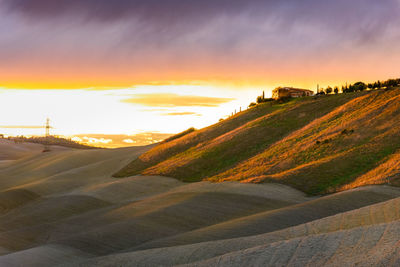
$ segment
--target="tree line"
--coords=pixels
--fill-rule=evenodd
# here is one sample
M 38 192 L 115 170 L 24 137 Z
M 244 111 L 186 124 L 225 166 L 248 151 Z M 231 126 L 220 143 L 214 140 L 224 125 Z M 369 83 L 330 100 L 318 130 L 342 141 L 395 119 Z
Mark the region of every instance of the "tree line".
M 318 90 L 317 95 L 321 95 L 330 94 L 334 93 L 337 94 L 341 92 L 343 93 L 358 92 L 363 91 L 369 89 L 369 90 L 373 90 L 393 87 L 400 86 L 400 79 L 388 79 L 390 80 L 383 81 L 379 81 L 379 80 L 373 83 L 369 83 L 367 84 L 363 82 L 358 82 L 349 85 L 347 84 L 343 86 L 339 89 L 339 87 L 337 86 L 333 88 L 329 86 L 326 89 L 322 88 Z
M 344 85 L 339 88 L 338 86 L 333 87 L 329 86 L 325 88 L 318 89 L 316 95 L 324 95 L 344 93 L 357 92 L 363 91 L 368 89 L 369 90 L 386 89 L 398 86 L 400 86 L 400 78 L 398 79 L 391 79 L 384 81 L 378 81 L 371 83 L 357 82 L 353 84 L 348 84 Z M 262 95 L 257 97 L 256 102 L 250 102 L 249 108 L 256 106 L 258 104 L 269 102 L 274 102 L 278 101 L 271 98 L 265 98 L 265 92 L 263 91 Z M 282 102 L 287 99 L 283 99 Z

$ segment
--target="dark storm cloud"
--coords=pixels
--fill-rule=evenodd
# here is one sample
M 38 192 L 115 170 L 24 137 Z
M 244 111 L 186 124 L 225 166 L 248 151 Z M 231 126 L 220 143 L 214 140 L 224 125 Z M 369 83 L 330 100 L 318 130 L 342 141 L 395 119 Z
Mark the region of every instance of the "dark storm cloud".
M 115 0 L 59 0 L 55 1 L 49 0 L 4 0 L 5 3 L 9 10 L 20 12 L 28 16 L 39 18 L 55 18 L 66 15 L 83 16 L 100 21 L 119 20 L 133 18 L 138 18 L 154 22 L 177 21 L 184 19 L 205 19 L 218 13 L 224 13 L 231 14 L 247 9 L 253 5 L 253 8 L 263 6 L 264 1 L 258 0 L 244 1 L 246 0 L 238 0 L 234 1 L 230 0 L 205 1 L 193 0 Z
M 119 20 L 134 18 L 138 18 L 152 22 L 179 21 L 203 20 L 207 21 L 210 17 L 224 15 L 235 15 L 248 12 L 260 15 L 282 17 L 289 22 L 293 22 L 299 19 L 322 19 L 321 21 L 334 21 L 340 24 L 343 19 L 345 22 L 356 21 L 370 14 L 382 15 L 395 14 L 400 2 L 396 0 L 383 0 L 379 1 L 373 0 L 299 0 L 111 0 L 13 0 L 2 0 L 9 10 L 20 12 L 28 16 L 38 18 L 55 18 L 66 15 L 83 16 L 100 21 Z M 391 17 L 378 17 L 385 20 Z M 378 18 L 369 17 L 372 21 Z
M 254 21 L 262 21 L 266 19 L 272 19 L 281 30 L 286 30 L 298 23 L 309 23 L 335 30 L 337 34 L 356 31 L 359 38 L 368 40 L 372 36 L 384 30 L 386 26 L 394 20 L 398 14 L 399 8 L 399 1 L 395 0 L 334 0 L 217 0 L 89 0 L 2 0 L 8 10 L 20 13 L 27 17 L 40 20 L 68 17 L 79 18 L 97 22 L 124 21 L 132 20 L 145 23 L 146 29 L 150 26 L 158 30 L 160 35 L 170 34 L 173 28 L 180 28 L 179 33 L 192 30 L 197 27 L 209 23 L 212 19 L 225 16 L 232 18 L 239 15 Z
M 7 70 L 15 77 L 19 75 L 23 65 L 27 70 L 36 69 L 42 74 L 59 72 L 62 77 L 70 73 L 69 79 L 76 75 L 95 77 L 106 75 L 128 80 L 135 78 L 135 82 L 168 81 L 182 80 L 229 79 L 240 76 L 244 79 L 267 74 L 271 76 L 285 72 L 298 72 L 298 67 L 308 64 L 318 70 L 338 69 L 337 64 L 359 62 L 361 67 L 361 59 L 371 57 L 364 62 L 374 62 L 378 59 L 392 59 L 394 54 L 399 54 L 397 43 L 400 39 L 400 0 L 114 0 L 0 0 L 0 68 Z

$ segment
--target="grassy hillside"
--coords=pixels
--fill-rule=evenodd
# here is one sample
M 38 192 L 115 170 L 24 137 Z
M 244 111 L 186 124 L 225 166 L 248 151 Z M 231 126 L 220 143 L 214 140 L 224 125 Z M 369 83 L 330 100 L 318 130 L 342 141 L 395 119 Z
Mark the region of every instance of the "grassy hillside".
M 397 151 L 400 147 L 400 89 L 393 89 L 294 99 L 286 103 L 265 103 L 240 113 L 233 117 L 207 128 L 192 132 L 174 140 L 156 146 L 121 170 L 114 176 L 121 177 L 138 174 L 171 176 L 184 181 L 208 180 L 212 181 L 275 182 L 287 184 L 310 194 L 320 194 L 333 192 L 368 184 L 377 184 L 386 183 L 397 184 L 398 170 L 395 163 L 399 161 Z

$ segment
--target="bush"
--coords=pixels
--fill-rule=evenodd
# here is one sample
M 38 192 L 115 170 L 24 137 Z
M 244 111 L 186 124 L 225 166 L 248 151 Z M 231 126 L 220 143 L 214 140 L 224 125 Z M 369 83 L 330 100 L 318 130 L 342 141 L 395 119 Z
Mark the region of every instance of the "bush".
M 257 102 L 258 104 L 262 103 L 271 102 L 275 100 L 271 98 L 263 98 L 262 96 L 258 96 L 257 98 Z
M 394 87 L 399 85 L 400 83 L 400 79 L 390 79 L 386 81 L 383 84 L 384 87 Z
M 343 130 L 342 130 L 341 134 L 344 135 L 346 135 L 354 133 L 354 130 L 353 129 L 349 130 L 345 129 Z
M 250 103 L 248 107 L 250 108 L 255 106 L 258 105 L 254 102 L 253 102 L 251 103 Z
M 277 100 L 277 103 L 281 103 L 280 104 L 288 102 L 293 99 L 293 98 L 289 96 L 287 97 L 282 97 Z
M 354 91 L 365 91 L 363 90 L 367 89 L 367 85 L 365 83 L 361 82 L 358 82 L 353 85 L 354 89 Z
M 326 139 L 322 141 L 322 142 L 318 140 L 316 142 L 317 145 L 323 144 L 327 144 L 331 142 L 333 140 L 331 139 Z
M 197 130 L 193 127 L 190 128 L 182 132 L 165 139 L 163 142 L 164 143 L 169 142 L 173 140 L 177 139 L 186 135 L 195 131 Z
M 339 88 L 336 86 L 334 89 L 334 93 L 337 94 L 339 93 Z

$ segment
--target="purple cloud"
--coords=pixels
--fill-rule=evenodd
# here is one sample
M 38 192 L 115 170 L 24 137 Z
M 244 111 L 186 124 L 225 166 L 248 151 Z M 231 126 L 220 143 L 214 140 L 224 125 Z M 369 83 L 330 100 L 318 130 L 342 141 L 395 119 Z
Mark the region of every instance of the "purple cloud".
M 217 77 L 221 68 L 230 68 L 243 65 L 260 66 L 265 69 L 288 66 L 300 62 L 328 61 L 334 59 L 345 59 L 356 55 L 364 50 L 365 55 L 375 55 L 382 58 L 385 53 L 400 52 L 395 44 L 400 38 L 399 18 L 400 4 L 398 0 L 260 0 L 66 0 L 0 0 L 0 68 L 11 68 L 21 62 L 41 62 L 48 60 L 47 65 L 53 66 L 74 65 L 87 69 L 112 65 L 116 70 L 128 64 L 134 73 L 151 70 L 163 73 L 167 70 L 178 72 L 187 71 L 189 65 L 192 73 L 209 65 Z

